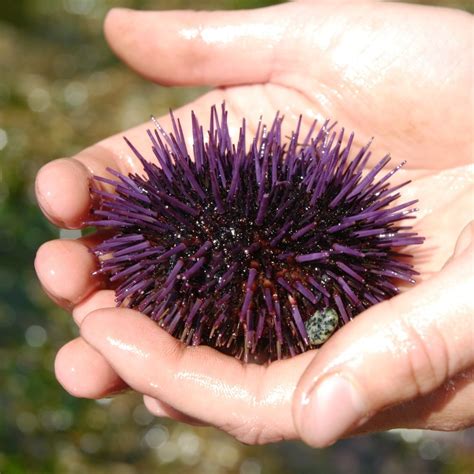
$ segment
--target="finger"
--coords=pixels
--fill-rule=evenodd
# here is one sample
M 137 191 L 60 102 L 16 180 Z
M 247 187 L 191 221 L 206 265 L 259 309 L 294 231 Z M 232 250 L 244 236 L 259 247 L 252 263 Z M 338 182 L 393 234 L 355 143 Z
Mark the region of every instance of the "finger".
M 170 418 L 176 421 L 188 424 L 195 426 L 207 426 L 206 424 L 179 411 L 174 409 L 173 407 L 159 400 L 145 395 L 143 398 L 145 405 L 149 412 L 158 417 Z
M 474 365 L 474 331 L 473 320 L 474 310 L 471 295 L 473 280 L 472 269 L 474 250 L 472 242 L 467 251 L 445 268 L 441 273 L 400 296 L 371 308 L 340 331 L 323 347 L 305 373 L 300 382 L 295 396 L 294 407 L 295 422 L 302 439 L 314 446 L 325 446 L 366 422 L 377 413 L 385 408 L 426 395 L 460 372 Z
M 446 382 L 439 388 L 425 395 L 389 408 L 375 415 L 353 433 L 358 434 L 377 431 L 384 431 L 395 428 L 426 429 L 449 431 L 456 431 L 464 429 L 474 424 L 474 412 L 472 408 L 472 402 L 474 398 L 474 367 L 462 372 Z
M 73 319 L 79 327 L 80 326 L 85 317 L 90 313 L 99 309 L 110 308 L 116 307 L 115 296 L 114 290 L 100 290 L 94 292 L 88 297 L 75 306 L 72 312 Z
M 419 198 L 417 206 L 420 210 L 417 214 L 417 218 L 414 222 L 413 231 L 419 231 L 425 238 L 427 243 L 414 249 L 414 255 L 416 259 L 416 268 L 422 279 L 428 279 L 441 270 L 453 254 L 453 245 L 457 239 L 464 239 L 461 233 L 466 224 L 472 219 L 474 214 L 472 205 L 474 189 L 474 167 L 466 165 L 454 168 L 450 168 L 434 173 L 430 173 L 426 176 L 414 177 L 414 182 L 407 186 L 404 193 L 404 199 L 409 200 Z M 443 182 L 443 193 L 434 193 L 433 190 L 439 182 Z
M 291 399 L 297 381 L 314 354 L 307 353 L 290 360 L 275 362 L 267 368 L 251 364 L 245 365 L 208 347 L 185 347 L 148 318 L 134 311 L 126 309 L 105 310 L 94 311 L 86 317 L 81 326 L 81 336 L 102 354 L 125 382 L 141 393 L 160 400 L 186 415 L 223 429 L 243 441 L 251 443 L 272 441 L 296 436 L 291 414 Z
M 109 364 L 100 353 L 94 349 L 81 338 L 76 338 L 61 348 L 56 356 L 55 363 L 55 369 L 56 377 L 65 390 L 75 397 L 97 399 L 123 390 L 128 387 L 117 375 Z
M 273 7 L 261 9 L 232 11 L 137 11 L 126 9 L 111 9 L 106 18 L 104 28 L 106 37 L 111 47 L 121 59 L 144 76 L 159 83 L 169 85 L 230 85 L 267 82 L 275 71 L 283 66 L 285 45 L 291 43 L 291 34 L 282 40 L 294 16 L 294 9 L 292 5 L 284 5 L 277 9 Z
M 105 285 L 102 277 L 94 276 L 93 272 L 97 266 L 97 261 L 93 254 L 89 251 L 89 247 L 93 242 L 88 238 L 74 240 L 55 240 L 47 242 L 38 249 L 34 264 L 37 275 L 45 291 L 57 304 L 66 309 L 71 309 L 89 295 Z
M 38 204 L 46 217 L 53 223 L 62 228 L 79 228 L 82 226 L 83 212 L 78 213 L 78 210 L 89 209 L 90 204 L 89 187 L 90 172 L 83 163 L 75 159 L 57 159 L 43 166 L 37 174 L 35 182 L 35 190 Z
M 146 122 L 138 126 L 108 138 L 80 152 L 72 158 L 64 158 L 52 161 L 41 168 L 37 175 L 35 185 L 37 200 L 40 207 L 48 219 L 57 226 L 64 228 L 80 228 L 84 226 L 84 222 L 91 219 L 90 210 L 93 205 L 90 192 L 93 175 L 110 177 L 106 167 L 112 168 L 126 175 L 131 172 L 139 172 L 142 168 L 138 160 L 125 143 L 123 137 L 126 136 L 142 153 L 147 158 L 155 161 L 146 131 L 153 128 L 152 122 Z M 191 110 L 195 111 L 197 115 L 208 117 L 211 106 L 223 102 L 223 92 L 218 90 L 210 92 L 199 99 L 175 111 L 175 117 L 181 120 L 185 132 L 190 130 Z M 166 130 L 170 130 L 171 124 L 169 116 L 159 118 L 160 123 Z M 94 186 L 104 189 L 111 190 L 109 186 L 94 181 Z
M 92 203 L 90 189 L 92 185 L 92 179 L 93 175 L 108 176 L 107 168 L 109 167 L 125 173 L 136 170 L 137 162 L 125 148 L 122 135 L 108 138 L 80 152 L 73 157 L 54 160 L 43 166 L 38 172 L 35 182 L 35 190 L 38 204 L 45 215 L 53 224 L 63 228 L 83 228 L 85 221 L 90 219 L 89 213 Z M 94 186 L 100 189 L 109 190 L 108 185 L 94 181 Z M 131 136 L 135 133 L 134 128 L 125 132 Z M 146 127 L 150 125 L 149 123 L 143 125 L 143 133 Z M 120 148 L 116 149 L 116 145 L 123 146 Z
M 463 254 L 469 251 L 469 248 L 474 240 L 474 223 L 471 222 L 465 226 L 461 232 L 455 246 L 453 254 L 453 258 L 459 257 Z

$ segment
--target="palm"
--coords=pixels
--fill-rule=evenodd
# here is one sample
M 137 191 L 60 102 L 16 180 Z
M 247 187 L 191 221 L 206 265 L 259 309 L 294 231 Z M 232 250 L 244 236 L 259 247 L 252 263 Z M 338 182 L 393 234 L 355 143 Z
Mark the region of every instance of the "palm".
M 393 183 L 409 179 L 413 182 L 402 190 L 402 200 L 419 199 L 418 219 L 413 223 L 419 234 L 427 238 L 426 244 L 414 251 L 415 265 L 424 280 L 442 268 L 452 253 L 457 237 L 469 218 L 470 181 L 469 150 L 471 138 L 469 132 L 471 110 L 461 93 L 469 89 L 469 62 L 462 64 L 456 51 L 465 39 L 462 27 L 450 32 L 449 23 L 458 21 L 457 14 L 444 15 L 445 37 L 438 30 L 435 10 L 411 11 L 407 20 L 405 10 L 412 7 L 385 4 L 348 6 L 336 11 L 331 5 L 289 4 L 257 12 L 258 22 L 264 21 L 276 28 L 277 38 L 266 38 L 276 50 L 270 60 L 255 64 L 255 69 L 236 78 L 227 72 L 234 67 L 229 62 L 221 68 L 227 48 L 240 48 L 238 36 L 221 50 L 200 52 L 204 70 L 192 69 L 197 78 L 184 74 L 187 66 L 162 68 L 135 49 L 143 44 L 139 35 L 151 30 L 138 18 L 140 29 L 135 40 L 124 35 L 119 21 L 106 29 L 110 41 L 120 56 L 143 74 L 165 83 L 217 82 L 224 85 L 176 112 L 185 130 L 189 130 L 190 109 L 200 117 L 207 117 L 211 106 L 226 101 L 230 124 L 238 126 L 242 117 L 246 117 L 249 132 L 254 133 L 260 114 L 268 123 L 278 110 L 286 116 L 285 125 L 290 132 L 301 112 L 305 126 L 315 119 L 330 118 L 356 134 L 356 145 L 363 145 L 374 135 L 373 160 L 391 152 L 394 166 L 407 159 L 407 166 L 394 176 Z M 201 418 L 226 430 L 247 442 L 274 440 L 295 435 L 289 407 L 296 382 L 314 356 L 309 352 L 289 361 L 276 362 L 268 367 L 244 366 L 208 348 L 184 349 L 177 370 L 161 376 L 173 385 L 179 378 L 180 393 L 172 397 L 160 390 L 154 391 L 135 373 L 126 383 L 175 407 L 169 411 L 177 419 Z M 140 170 L 139 164 L 128 152 L 120 134 L 103 141 L 78 154 L 75 174 L 83 177 L 82 183 L 76 184 L 76 195 L 56 213 L 51 207 L 45 209 L 52 219 L 72 227 L 80 226 L 89 209 L 88 180 L 91 174 L 105 175 L 108 166 L 126 173 Z M 77 284 L 68 289 L 67 299 L 79 324 L 89 311 L 114 305 L 112 292 L 89 276 L 96 263 L 79 251 L 75 257 L 59 258 L 55 279 L 46 276 L 39 257 L 38 272 L 44 285 L 58 302 L 66 296 L 54 288 L 67 268 L 76 268 Z M 179 367 L 185 366 L 183 359 L 189 362 L 187 373 L 199 372 L 203 360 L 210 366 L 205 384 L 215 383 L 225 391 L 239 388 L 241 395 L 239 401 L 217 398 L 219 410 L 203 417 L 209 403 L 199 381 L 180 374 Z M 88 396 L 100 396 L 122 383 L 108 365 L 95 353 L 88 356 L 96 362 L 97 380 L 102 376 L 108 380 L 77 391 Z M 76 362 L 76 372 L 89 372 L 84 342 L 77 342 L 75 347 L 66 346 L 59 360 L 66 367 Z M 145 320 L 135 322 L 154 334 L 153 347 L 162 347 L 156 357 L 166 358 L 167 347 L 176 352 L 176 343 Z M 149 145 L 145 130 L 152 125 L 148 122 L 124 133 L 146 155 Z M 277 419 L 273 425 L 248 431 L 253 418 L 248 406 L 261 406 L 261 419 Z M 198 390 L 192 408 L 184 395 L 188 390 Z M 435 36 L 445 54 L 441 59 L 431 42 Z M 61 366 L 58 374 L 65 386 L 71 386 Z M 245 51 L 236 51 L 234 61 L 243 60 Z M 401 36 L 399 24 L 411 22 Z M 206 27 L 198 24 L 197 32 L 205 36 Z M 164 128 L 169 128 L 169 119 L 159 119 Z M 83 240 L 87 246 L 100 235 Z M 282 389 L 275 388 L 275 381 L 283 380 Z M 196 43 L 204 49 L 213 47 L 200 42 Z M 238 420 L 228 414 L 240 411 Z M 113 366 L 123 378 L 121 367 Z M 197 401 L 202 390 L 204 402 Z M 177 48 L 184 47 L 176 37 Z M 44 200 L 39 186 L 40 204 Z M 134 363 L 124 359 L 124 364 Z
M 428 238 L 426 245 L 420 248 L 413 249 L 415 258 L 414 263 L 422 279 L 440 270 L 452 253 L 457 237 L 469 218 L 470 213 L 472 168 L 467 159 L 455 154 L 442 154 L 424 155 L 423 147 L 420 142 L 414 149 L 401 152 L 397 150 L 399 131 L 392 128 L 392 136 L 385 136 L 384 145 L 380 144 L 376 134 L 373 147 L 376 151 L 373 156 L 372 164 L 389 151 L 392 156 L 392 167 L 406 159 L 407 165 L 397 173 L 392 180 L 393 184 L 408 180 L 413 181 L 402 190 L 402 199 L 406 201 L 413 199 L 419 199 L 417 218 L 413 224 L 418 233 Z M 206 116 L 209 103 L 213 102 L 218 103 L 224 100 L 237 120 L 248 110 L 256 110 L 269 120 L 279 109 L 288 117 L 286 126 L 289 133 L 294 125 L 301 110 L 310 111 L 317 117 L 338 117 L 333 110 L 336 106 L 325 109 L 324 113 L 320 112 L 319 105 L 306 98 L 292 88 L 268 84 L 254 86 L 232 87 L 216 91 L 202 100 L 206 103 L 201 105 L 199 101 L 192 107 L 196 110 L 202 109 L 202 115 Z M 346 122 L 338 118 L 339 124 L 349 131 L 356 130 L 356 143 L 362 147 L 373 135 L 367 134 L 360 135 L 359 129 L 365 130 L 365 121 L 374 120 L 372 116 L 366 118 L 362 116 L 355 123 L 348 118 Z M 260 114 L 254 114 L 254 117 L 248 116 L 248 125 L 251 132 L 255 131 Z M 385 116 L 385 110 L 375 110 L 374 115 Z M 309 125 L 315 118 L 306 116 L 305 124 Z M 347 108 L 351 109 L 351 104 L 347 102 Z M 428 148 L 432 145 L 428 142 L 425 147 Z M 398 122 L 402 129 L 405 124 Z M 415 128 L 412 133 L 418 133 Z

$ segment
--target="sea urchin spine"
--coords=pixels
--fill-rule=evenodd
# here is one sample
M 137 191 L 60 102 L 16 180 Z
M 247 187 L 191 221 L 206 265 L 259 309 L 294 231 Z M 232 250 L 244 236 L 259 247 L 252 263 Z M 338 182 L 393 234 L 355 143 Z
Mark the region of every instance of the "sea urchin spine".
M 155 120 L 156 129 L 148 132 L 156 162 L 149 161 L 126 139 L 129 146 L 143 166 L 143 174 L 124 175 L 109 168 L 113 178 L 95 177 L 96 182 L 112 186 L 112 191 L 96 185 L 92 191 L 98 199 L 91 224 L 113 230 L 114 234 L 92 250 L 101 262 L 98 272 L 106 274 L 115 286 L 117 304 L 139 310 L 186 344 L 206 344 L 242 359 L 272 360 L 294 355 L 322 344 L 333 331 L 367 308 L 398 293 L 397 281 L 413 282 L 414 270 L 396 249 L 423 242 L 422 238 L 401 222 L 413 217 L 415 201 L 392 205 L 400 196 L 399 189 L 407 183 L 391 187 L 388 180 L 402 165 L 375 179 L 391 159 L 387 155 L 368 171 L 364 171 L 370 156 L 368 144 L 349 160 L 353 139 L 351 134 L 343 147 L 344 130 L 336 133 L 327 121 L 319 130 L 314 123 L 304 138 L 300 137 L 301 117 L 286 146 L 282 138 L 282 118 L 277 114 L 269 130 L 260 123 L 248 149 L 246 142 L 246 125 L 243 119 L 236 145 L 231 141 L 225 107 L 220 115 L 212 108 L 207 141 L 196 116 L 192 114 L 193 152 L 191 157 L 180 122 L 171 115 L 174 132 L 167 134 Z

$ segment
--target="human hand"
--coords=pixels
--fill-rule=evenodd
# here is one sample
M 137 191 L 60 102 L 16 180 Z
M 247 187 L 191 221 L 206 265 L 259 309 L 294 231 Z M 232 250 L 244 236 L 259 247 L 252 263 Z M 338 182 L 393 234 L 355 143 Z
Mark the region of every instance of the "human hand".
M 461 230 L 471 218 L 472 171 L 469 167 L 469 153 L 472 142 L 472 99 L 470 95 L 470 17 L 457 11 L 374 3 L 331 5 L 317 2 L 292 4 L 246 12 L 147 12 L 113 11 L 106 21 L 106 33 L 113 48 L 127 63 L 152 80 L 167 84 L 215 84 L 222 86 L 175 113 L 189 130 L 190 108 L 199 116 L 207 116 L 210 105 L 226 101 L 232 123 L 246 115 L 250 131 L 254 131 L 259 114 L 271 119 L 278 108 L 286 115 L 288 127 L 301 111 L 307 124 L 317 116 L 333 118 L 355 133 L 360 145 L 375 135 L 374 158 L 388 151 L 409 162 L 397 179 L 414 181 L 403 193 L 404 199 L 419 198 L 421 210 L 415 228 L 428 242 L 415 253 L 415 266 L 421 273 L 421 283 L 396 298 L 368 310 L 338 332 L 321 349 L 263 367 L 243 364 L 206 347 L 186 348 L 145 317 L 131 310 L 113 309 L 113 294 L 105 282 L 91 276 L 96 263 L 87 248 L 101 239 L 101 234 L 73 241 L 51 241 L 40 248 L 36 261 L 37 272 L 45 289 L 57 303 L 71 310 L 81 329 L 81 337 L 61 348 L 56 361 L 57 377 L 67 390 L 78 396 L 99 397 L 128 385 L 146 395 L 146 403 L 153 412 L 185 421 L 216 425 L 246 442 L 265 442 L 300 436 L 312 445 L 322 446 L 354 430 L 365 431 L 401 426 L 457 429 L 472 423 L 473 370 L 472 305 L 469 301 L 471 247 L 445 267 L 458 238 L 460 249 L 469 229 L 460 237 Z M 50 163 L 40 171 L 37 181 L 38 202 L 50 220 L 62 227 L 80 228 L 90 209 L 89 181 L 92 174 L 105 175 L 107 165 L 124 173 L 140 170 L 137 162 L 126 153 L 121 137 L 113 136 L 71 158 Z M 313 406 L 302 404 L 315 381 L 337 372 L 340 380 L 349 380 L 360 392 L 359 412 L 348 409 L 340 395 L 319 389 L 324 415 L 317 415 Z M 147 150 L 147 123 L 124 133 L 140 150 Z M 159 120 L 167 128 L 167 118 Z

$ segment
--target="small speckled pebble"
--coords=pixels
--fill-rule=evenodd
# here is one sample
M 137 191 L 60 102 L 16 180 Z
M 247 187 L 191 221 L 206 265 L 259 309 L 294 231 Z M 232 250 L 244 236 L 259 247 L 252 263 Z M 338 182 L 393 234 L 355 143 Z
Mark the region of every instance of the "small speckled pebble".
M 316 311 L 305 323 L 306 330 L 311 344 L 314 345 L 321 345 L 326 341 L 337 328 L 339 321 L 339 317 L 336 311 L 330 308 L 326 308 L 321 311 Z

